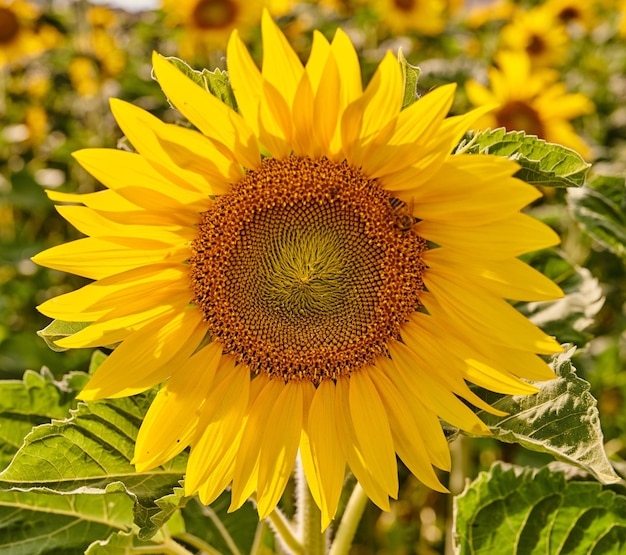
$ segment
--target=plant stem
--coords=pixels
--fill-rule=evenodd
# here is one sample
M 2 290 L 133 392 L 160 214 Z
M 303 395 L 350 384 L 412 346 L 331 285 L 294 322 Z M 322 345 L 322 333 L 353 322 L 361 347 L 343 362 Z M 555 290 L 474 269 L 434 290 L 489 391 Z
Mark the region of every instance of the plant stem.
M 294 534 L 291 524 L 277 507 L 267 518 L 269 520 L 273 530 L 278 537 L 291 552 L 297 555 L 304 555 L 305 553 L 304 548 Z
M 314 500 L 309 489 L 300 457 L 298 457 L 296 463 L 295 477 L 296 479 L 296 501 L 297 511 L 296 515 L 298 526 L 298 533 L 302 543 L 305 555 L 324 555 L 326 551 L 326 546 L 325 537 L 321 530 L 321 512 Z
M 357 482 L 351 495 L 340 523 L 334 540 L 330 550 L 329 555 L 348 555 L 350 549 L 359 523 L 368 502 L 368 498 L 364 491 L 358 482 Z

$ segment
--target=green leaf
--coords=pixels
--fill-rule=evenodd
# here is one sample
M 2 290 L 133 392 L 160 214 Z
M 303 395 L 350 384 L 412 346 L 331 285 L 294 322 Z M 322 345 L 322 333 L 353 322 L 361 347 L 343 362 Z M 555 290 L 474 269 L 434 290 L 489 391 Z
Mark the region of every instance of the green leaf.
M 486 392 L 482 395 L 494 407 L 510 414 L 502 418 L 480 410 L 479 416 L 489 427 L 496 439 L 509 443 L 517 443 L 531 450 L 550 454 L 559 460 L 578 467 L 590 473 L 603 483 L 608 484 L 619 482 L 619 478 L 613 469 L 604 450 L 602 433 L 596 399 L 591 395 L 589 383 L 577 376 L 571 362 L 575 347 L 566 352 L 555 356 L 551 365 L 558 377 L 554 380 L 533 383 L 539 390 L 538 394 L 523 396 L 503 396 Z
M 398 50 L 398 60 L 402 72 L 404 96 L 402 106 L 402 110 L 414 103 L 418 98 L 417 87 L 419 76 L 421 72 L 419 68 L 408 63 L 401 49 Z
M 624 177 L 614 177 L 603 176 L 594 178 L 587 187 L 568 192 L 568 206 L 575 219 L 585 232 L 612 252 L 621 257 L 626 259 L 626 183 Z
M 473 154 L 491 154 L 512 159 L 518 162 L 522 168 L 516 173 L 516 177 L 533 185 L 547 187 L 578 187 L 583 185 L 590 166 L 578 153 L 560 145 L 549 143 L 534 136 L 528 136 L 522 131 L 515 131 L 507 132 L 503 127 L 495 130 L 487 130 L 461 142 L 457 149 L 457 153 L 463 152 Z
M 604 293 L 599 282 L 588 269 L 574 265 L 564 258 L 561 253 L 553 249 L 546 249 L 525 257 L 525 261 L 558 284 L 565 294 L 564 298 L 549 302 L 539 302 L 517 303 L 516 308 L 544 330 L 547 334 L 557 337 L 561 343 L 572 343 L 582 348 L 593 336 L 586 331 L 593 323 L 605 300 Z
M 62 352 L 68 350 L 67 348 L 60 347 L 54 342 L 77 333 L 91 324 L 91 322 L 67 322 L 58 320 L 54 320 L 45 328 L 37 332 L 37 335 L 42 338 L 50 349 L 56 352 Z
M 199 70 L 194 69 L 184 61 L 176 57 L 166 57 L 166 59 L 189 78 L 196 83 L 219 99 L 234 110 L 237 111 L 237 103 L 229 80 L 228 73 L 218 68 L 212 71 L 207 69 Z
M 49 553 L 53 555 L 71 555 L 82 553 L 89 544 L 114 532 L 127 530 L 132 522 L 132 500 L 124 493 L 106 493 L 91 495 L 59 495 L 41 492 L 15 492 L 0 492 L 0 555 L 40 555 Z
M 626 552 L 626 497 L 608 489 L 595 482 L 567 481 L 564 473 L 546 468 L 539 470 L 496 464 L 487 472 L 482 472 L 454 502 L 455 519 L 453 532 L 458 554 L 487 555 L 556 555 L 568 553 L 574 555 L 617 555 Z
M 153 501 L 170 493 L 178 486 L 186 465 L 186 455 L 182 454 L 162 467 L 149 471 L 137 473 L 130 463 L 138 430 L 151 399 L 149 393 L 128 398 L 101 401 L 87 404 L 81 403 L 69 418 L 39 426 L 30 433 L 6 470 L 0 474 L 0 491 L 27 491 L 32 489 L 63 494 L 102 494 L 114 487 L 124 492 L 134 500 L 135 523 L 143 530 L 144 538 L 156 532 L 157 527 L 149 518 L 162 510 Z
M 0 462 L 1 468 L 5 468 L 23 443 L 25 437 L 33 427 L 48 422 L 54 418 L 64 418 L 68 413 L 69 409 L 76 406 L 75 396 L 86 383 L 88 376 L 83 373 L 72 373 L 65 376 L 62 381 L 56 381 L 48 369 L 44 368 L 39 373 L 27 369 L 22 380 L 0 381 Z
M 140 548 L 150 548 L 149 553 L 168 553 L 164 545 L 163 538 L 158 537 L 151 541 L 142 541 L 135 535 L 131 533 L 122 531 L 113 533 L 104 539 L 99 539 L 91 544 L 84 553 L 87 555 L 127 555 L 135 553 L 141 553 Z M 155 550 L 161 546 L 158 551 Z

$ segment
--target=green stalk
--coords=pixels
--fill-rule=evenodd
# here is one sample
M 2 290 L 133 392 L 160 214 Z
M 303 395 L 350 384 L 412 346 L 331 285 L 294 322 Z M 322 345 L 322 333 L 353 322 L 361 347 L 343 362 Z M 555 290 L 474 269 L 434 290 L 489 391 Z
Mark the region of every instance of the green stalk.
M 338 528 L 337 533 L 330 549 L 329 555 L 348 555 L 357 529 L 368 502 L 368 498 L 364 491 L 358 482 L 357 482 L 346 507 L 345 511 Z
M 321 530 L 321 512 L 314 500 L 312 496 L 304 474 L 303 465 L 299 456 L 296 462 L 295 476 L 296 482 L 296 504 L 297 510 L 296 515 L 298 527 L 298 531 L 304 550 L 304 555 L 325 555 L 326 551 L 326 544 L 325 537 Z

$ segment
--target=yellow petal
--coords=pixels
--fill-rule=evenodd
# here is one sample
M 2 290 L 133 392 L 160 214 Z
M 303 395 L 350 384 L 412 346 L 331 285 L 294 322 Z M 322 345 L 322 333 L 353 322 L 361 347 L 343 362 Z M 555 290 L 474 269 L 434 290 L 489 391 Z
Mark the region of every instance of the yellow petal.
M 307 430 L 310 442 L 311 456 L 314 468 L 312 480 L 319 485 L 320 508 L 322 512 L 323 529 L 334 518 L 341 493 L 345 474 L 345 461 L 337 433 L 335 418 L 335 386 L 331 380 L 325 380 L 320 383 L 315 392 L 309 413 Z
M 37 307 L 39 311 L 49 317 L 61 320 L 83 322 L 94 321 L 117 306 L 123 305 L 137 296 L 142 297 L 176 285 L 181 282 L 186 284 L 186 273 L 183 266 L 157 265 L 151 265 L 131 270 L 127 272 L 99 280 L 69 293 L 50 299 Z
M 188 257 L 188 247 L 175 247 L 168 249 L 143 251 L 139 251 L 96 238 L 89 237 L 70 242 L 50 248 L 36 255 L 32 259 L 36 264 L 93 279 L 98 279 L 110 276 L 150 264 L 165 262 L 173 263 L 182 262 Z
M 77 194 L 66 193 L 50 190 L 46 190 L 47 197 L 53 201 L 86 205 L 94 210 L 117 211 L 123 212 L 126 211 L 136 211 L 138 206 L 124 198 L 116 192 L 111 190 L 104 190 L 93 193 Z
M 398 483 L 397 466 L 393 441 L 385 408 L 369 376 L 369 370 L 353 372 L 350 377 L 349 386 L 349 395 L 350 411 L 356 436 L 363 455 L 364 463 L 373 475 L 377 476 L 383 486 L 393 497 L 397 497 Z
M 171 459 L 187 447 L 198 423 L 200 407 L 209 393 L 222 352 L 221 346 L 216 343 L 210 343 L 189 358 L 185 364 L 174 373 L 158 393 L 145 416 L 137 437 L 133 462 L 139 473 L 158 466 Z
M 267 422 L 261 447 L 257 493 L 257 502 L 259 518 L 263 519 L 273 511 L 282 495 L 293 470 L 294 464 L 302 429 L 303 403 L 303 385 L 299 382 L 291 381 L 284 384 L 270 412 L 266 417 Z
M 294 101 L 296 91 L 301 80 L 304 69 L 297 55 L 277 25 L 272 19 L 267 10 L 264 10 L 262 18 L 262 39 L 264 53 L 262 67 L 262 73 L 263 79 L 271 84 L 275 89 L 280 91 L 287 105 L 291 106 Z
M 494 297 L 478 287 L 472 287 L 467 281 L 431 268 L 424 277 L 424 282 L 433 296 L 437 297 L 444 311 L 454 320 L 460 320 L 469 328 L 475 330 L 477 340 L 486 337 L 495 343 L 516 349 L 523 348 L 537 353 L 548 354 L 560 352 L 561 348 L 555 340 L 544 333 L 505 301 Z
M 140 393 L 163 381 L 192 354 L 206 333 L 206 328 L 201 312 L 194 308 L 190 308 L 173 315 L 169 314 L 155 320 L 127 337 L 112 353 L 97 370 L 77 398 L 84 400 L 122 397 Z
M 394 444 L 399 456 L 413 474 L 428 487 L 437 491 L 447 492 L 446 488 L 442 486 L 433 469 L 424 439 L 420 432 L 420 422 L 416 421 L 404 398 L 390 380 L 380 371 L 371 367 L 365 370 L 370 374 L 370 378 L 377 390 L 384 405 L 390 424 Z M 442 430 L 439 426 L 439 433 L 436 441 L 446 440 Z M 426 442 L 432 441 L 432 437 L 427 437 Z
M 244 365 L 227 364 L 224 368 L 220 368 L 216 381 L 211 392 L 207 397 L 200 423 L 201 434 L 199 439 L 194 445 L 189 460 L 186 481 L 190 490 L 195 490 L 214 473 L 229 450 L 243 425 L 243 421 L 248 404 L 250 384 L 249 369 Z
M 206 198 L 206 191 L 186 188 L 170 181 L 159 172 L 141 155 L 120 150 L 92 148 L 77 151 L 72 154 L 82 167 L 103 184 L 136 205 L 149 210 L 155 208 L 153 204 L 144 204 L 150 200 L 143 200 L 152 193 L 159 197 L 166 197 L 170 208 L 180 205 L 188 205 L 196 203 Z M 137 196 L 130 200 L 125 193 L 125 188 L 137 188 L 143 190 L 143 196 Z
M 250 127 L 258 134 L 259 109 L 262 93 L 263 80 L 260 72 L 241 39 L 236 28 L 232 33 L 228 43 L 227 56 L 229 79 L 234 92 L 239 110 Z
M 392 342 L 387 345 L 396 371 L 387 375 L 399 390 L 407 390 L 418 400 L 450 424 L 472 433 L 480 435 L 489 434 L 487 426 L 479 420 L 474 413 L 434 377 L 429 377 L 427 370 L 419 373 L 414 372 L 417 358 L 415 353 L 402 343 Z
M 368 496 L 377 506 L 386 511 L 390 511 L 389 495 L 396 493 L 386 491 L 376 475 L 372 474 L 371 469 L 368 467 L 357 439 L 350 412 L 349 389 L 349 378 L 339 377 L 336 383 L 335 408 L 335 422 L 337 429 L 337 435 L 345 458 L 350 468 Z
M 233 480 L 230 511 L 235 510 L 245 502 L 256 489 L 258 480 L 259 462 L 259 456 L 266 427 L 266 421 L 276 401 L 282 390 L 283 385 L 276 380 L 271 380 L 261 375 L 252 381 L 256 394 L 251 391 L 248 417 L 235 465 Z
M 470 253 L 478 251 L 478 256 L 494 260 L 506 259 L 559 244 L 560 238 L 552 229 L 539 221 L 525 214 L 519 213 L 509 216 L 503 220 L 475 226 L 476 227 L 450 225 L 446 223 L 425 220 L 417 223 L 414 227 L 420 236 L 443 246 Z
M 155 53 L 152 60 L 156 77 L 168 98 L 185 117 L 200 130 L 203 134 L 224 144 L 242 165 L 248 168 L 256 168 L 260 162 L 260 156 L 256 139 L 250 128 L 244 121 L 241 116 L 228 107 L 219 99 L 192 81 L 163 57 Z

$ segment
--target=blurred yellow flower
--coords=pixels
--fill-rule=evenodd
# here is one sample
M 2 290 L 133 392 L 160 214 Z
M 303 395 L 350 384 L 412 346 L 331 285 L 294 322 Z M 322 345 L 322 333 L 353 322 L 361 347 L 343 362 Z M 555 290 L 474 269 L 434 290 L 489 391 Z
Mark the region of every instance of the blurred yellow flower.
M 569 36 L 563 23 L 544 4 L 526 11 L 517 11 L 510 23 L 501 30 L 500 38 L 502 48 L 507 50 L 522 51 L 526 53 L 530 59 L 533 67 L 540 67 L 553 66 L 564 62 L 569 48 Z
M 478 28 L 492 21 L 509 21 L 517 11 L 517 5 L 509 0 L 495 0 L 494 2 L 471 4 L 465 7 L 466 11 L 465 21 L 468 26 L 472 28 Z
M 499 108 L 483 116 L 477 123 L 477 128 L 482 129 L 504 127 L 508 130 L 521 130 L 550 142 L 557 143 L 575 150 L 588 159 L 592 156 L 588 146 L 576 133 L 570 121 L 579 116 L 593 112 L 595 108 L 590 99 L 581 93 L 568 94 L 565 84 L 558 82 L 559 76 L 557 71 L 549 69 L 532 70 L 528 56 L 522 52 L 502 52 L 496 56 L 497 67 L 489 68 L 490 89 L 471 79 L 465 84 L 468 98 L 473 105 L 478 106 L 498 104 Z
M 596 5 L 594 1 L 585 2 L 578 0 L 548 0 L 544 5 L 546 11 L 551 12 L 554 17 L 563 24 L 567 26 L 574 24 L 579 26 L 582 29 L 591 30 L 597 24 Z
M 92 97 L 97 94 L 100 86 L 100 80 L 96 63 L 93 59 L 87 56 L 78 55 L 71 60 L 68 70 L 68 74 L 73 87 L 81 97 Z
M 229 36 L 234 29 L 245 35 L 251 28 L 260 23 L 262 9 L 264 4 L 264 0 L 162 0 L 162 9 L 166 14 L 165 23 L 180 29 L 179 46 L 179 53 L 183 58 L 192 59 L 199 54 L 215 48 L 225 48 Z
M 48 133 L 49 127 L 47 112 L 43 106 L 36 104 L 27 107 L 24 117 L 24 122 L 28 129 L 29 133 L 29 142 L 35 145 L 39 145 L 46 137 Z
M 380 22 L 388 27 L 394 32 L 403 33 L 412 31 L 427 35 L 437 35 L 444 31 L 446 24 L 446 2 L 442 0 L 373 0 L 372 4 L 378 15 Z
M 34 25 L 38 14 L 37 8 L 31 3 L 21 0 L 0 0 L 0 67 L 18 60 L 23 57 L 37 54 L 46 48 L 46 44 L 42 42 L 35 31 Z
M 155 75 L 169 100 L 199 130 L 168 124 L 130 103 L 112 100 L 113 114 L 137 153 L 110 149 L 85 149 L 74 154 L 79 163 L 108 188 L 85 196 L 49 191 L 60 213 L 88 237 L 39 253 L 36 263 L 96 280 L 88 286 L 45 302 L 38 309 L 52 318 L 93 323 L 76 334 L 58 341 L 59 347 L 76 348 L 119 343 L 79 396 L 85 400 L 134 395 L 162 383 L 140 429 L 133 462 L 140 473 L 163 464 L 191 445 L 184 490 L 208 505 L 230 485 L 234 510 L 255 492 L 259 517 L 267 517 L 282 497 L 299 449 L 307 481 L 326 528 L 335 515 L 348 465 L 369 497 L 385 511 L 398 493 L 397 455 L 426 486 L 445 492 L 432 466 L 450 470 L 450 451 L 438 418 L 477 435 L 490 431 L 465 402 L 502 415 L 470 391 L 467 381 L 501 393 L 530 394 L 538 390 L 524 380 L 552 379 L 553 373 L 538 355 L 559 352 L 561 347 L 513 308 L 506 299 L 547 300 L 563 296 L 557 285 L 516 258 L 524 253 L 558 244 L 557 234 L 520 210 L 541 195 L 536 189 L 512 177 L 519 165 L 490 155 L 450 154 L 484 109 L 447 119 L 456 92 L 453 84 L 436 88 L 402 111 L 404 85 L 396 55 L 388 51 L 364 90 L 357 51 L 341 29 L 330 43 L 317 31 L 305 66 L 266 11 L 262 23 L 264 58 L 260 71 L 235 30 L 227 48 L 228 71 L 240 112 L 232 110 L 157 54 L 153 59 Z

